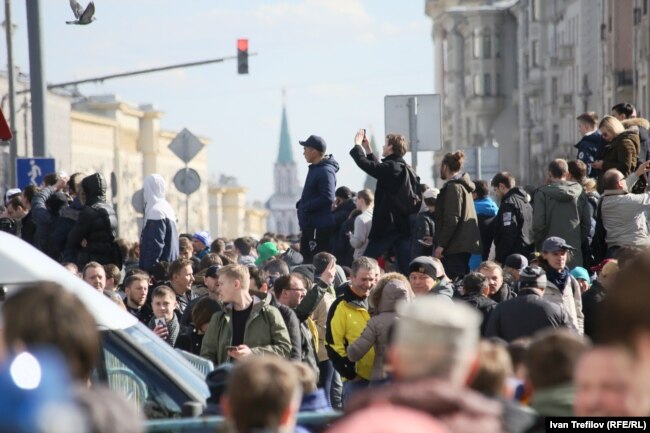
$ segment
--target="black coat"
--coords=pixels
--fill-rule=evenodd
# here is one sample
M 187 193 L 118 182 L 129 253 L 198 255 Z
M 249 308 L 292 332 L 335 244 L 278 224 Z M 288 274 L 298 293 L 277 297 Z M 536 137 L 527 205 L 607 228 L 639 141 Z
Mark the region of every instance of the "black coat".
M 187 328 L 186 327 L 185 332 L 179 334 L 176 340 L 174 347 L 191 353 L 200 356 L 201 347 L 204 334 L 198 334 L 197 330 L 192 326 L 191 326 Z
M 531 205 L 527 200 L 527 194 L 522 188 L 514 187 L 503 198 L 493 224 L 494 230 L 495 260 L 500 263 L 504 263 L 506 258 L 512 254 L 521 254 L 528 258 L 534 249 L 533 235 L 532 231 L 533 217 L 533 210 Z
M 499 304 L 491 313 L 486 332 L 486 337 L 498 337 L 510 342 L 518 338 L 531 336 L 541 329 L 550 327 L 554 328 L 565 327 L 574 329 L 571 320 L 566 312 L 561 306 L 543 299 L 540 291 L 524 287 L 519 293 L 518 297 Z
M 491 314 L 498 304 L 497 302 L 489 298 L 475 293 L 463 296 L 461 298 L 457 298 L 467 303 L 480 312 L 483 318 L 480 329 L 481 329 L 481 336 L 486 336 L 486 330 L 488 321 Z
M 380 162 L 375 154 L 365 155 L 362 146 L 357 145 L 352 148 L 350 154 L 356 163 L 364 172 L 378 180 L 375 192 L 375 202 L 369 239 L 380 239 L 389 235 L 398 234 L 405 236 L 411 236 L 411 228 L 409 215 L 401 214 L 391 209 L 389 195 L 395 193 L 400 189 L 401 183 L 405 181 L 404 172 L 406 163 L 403 158 L 395 155 L 389 155 Z
M 582 306 L 584 317 L 584 334 L 593 339 L 597 331 L 598 318 L 600 314 L 601 304 L 605 298 L 606 294 L 605 290 L 597 280 L 582 296 Z
M 103 265 L 111 263 L 122 265 L 115 262 L 115 252 L 113 243 L 117 236 L 117 219 L 113 208 L 106 203 L 106 180 L 99 172 L 82 179 L 82 188 L 85 195 L 85 205 L 79 214 L 78 218 L 68 237 L 66 248 L 78 249 L 77 264 L 81 270 L 89 261 L 96 261 Z M 81 246 L 83 239 L 87 242 L 86 247 Z
M 336 256 L 338 264 L 350 266 L 350 264 L 343 263 L 348 255 L 352 255 L 351 251 L 353 252 L 349 242 L 349 238 L 345 234 L 345 232 L 350 231 L 349 224 L 345 224 L 351 212 L 355 210 L 356 206 L 353 199 L 347 199 L 340 204 L 333 212 L 335 223 L 331 237 L 330 245 L 332 249 L 332 253 Z M 344 231 L 344 225 L 346 230 Z

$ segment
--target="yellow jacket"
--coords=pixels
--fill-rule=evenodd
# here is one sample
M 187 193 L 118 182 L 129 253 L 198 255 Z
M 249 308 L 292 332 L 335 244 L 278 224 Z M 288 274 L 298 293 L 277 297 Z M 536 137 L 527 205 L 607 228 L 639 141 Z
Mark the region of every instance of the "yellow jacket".
M 367 306 L 367 300 L 358 298 L 347 286 L 343 295 L 336 299 L 329 310 L 326 334 L 326 342 L 328 355 L 336 370 L 345 378 L 351 380 L 357 375 L 366 380 L 371 379 L 375 353 L 372 347 L 356 364 L 347 358 L 346 347 L 360 337 L 370 318 Z

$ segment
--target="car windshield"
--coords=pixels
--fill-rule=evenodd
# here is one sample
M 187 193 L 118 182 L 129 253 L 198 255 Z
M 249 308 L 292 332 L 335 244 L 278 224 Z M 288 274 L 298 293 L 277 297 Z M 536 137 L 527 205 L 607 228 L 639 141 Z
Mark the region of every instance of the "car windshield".
M 207 399 L 210 395 L 208 387 L 205 381 L 205 375 L 176 352 L 165 342 L 161 339 L 157 338 L 151 338 L 151 334 L 145 326 L 139 322 L 135 325 L 123 330 L 132 337 L 135 343 L 139 345 L 157 359 L 164 359 L 165 364 L 173 371 L 180 376 L 182 380 L 198 393 Z

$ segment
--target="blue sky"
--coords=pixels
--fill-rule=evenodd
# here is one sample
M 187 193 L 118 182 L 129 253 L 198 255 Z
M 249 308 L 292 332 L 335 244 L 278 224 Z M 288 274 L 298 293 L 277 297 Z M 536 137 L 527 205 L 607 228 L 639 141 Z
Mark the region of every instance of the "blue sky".
M 250 76 L 237 75 L 235 61 L 224 63 L 81 86 L 79 90 L 88 95 L 113 93 L 134 104 L 152 103 L 165 113 L 161 123 L 164 129 L 179 130 L 184 127 L 213 141 L 208 151 L 209 171 L 215 178 L 222 173 L 236 177 L 242 186 L 249 188 L 248 199 L 265 201 L 273 192 L 273 164 L 277 155 L 282 104 L 282 89 L 286 88 L 289 126 L 301 183 L 307 168 L 297 142 L 311 134 L 321 135 L 328 142 L 328 149 L 341 164 L 337 183 L 359 190 L 365 178 L 348 155 L 356 129 L 364 127 L 383 137 L 383 96 L 389 94 L 433 93 L 433 48 L 430 19 L 424 15 L 424 0 L 190 0 L 95 0 L 97 21 L 88 26 L 69 26 L 64 23 L 73 16 L 66 0 L 41 0 L 46 80 L 54 83 L 144 68 L 229 56 L 236 54 L 236 38 L 248 37 L 250 50 L 260 54 L 249 59 Z M 15 37 L 15 60 L 22 70 L 28 70 L 27 39 L 24 2 L 13 0 L 13 21 L 19 25 Z M 420 155 L 419 174 L 430 184 L 430 155 Z M 5 56 L 4 43 L 0 55 Z

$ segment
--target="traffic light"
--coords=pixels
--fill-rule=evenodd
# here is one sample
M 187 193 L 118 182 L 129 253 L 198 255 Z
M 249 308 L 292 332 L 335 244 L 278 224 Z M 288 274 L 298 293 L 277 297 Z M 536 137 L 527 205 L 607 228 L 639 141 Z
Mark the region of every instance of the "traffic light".
M 248 74 L 248 39 L 237 39 L 237 52 L 238 70 L 238 74 Z

